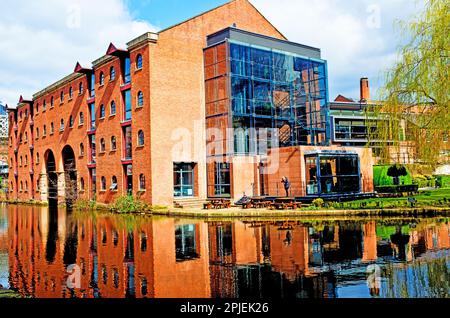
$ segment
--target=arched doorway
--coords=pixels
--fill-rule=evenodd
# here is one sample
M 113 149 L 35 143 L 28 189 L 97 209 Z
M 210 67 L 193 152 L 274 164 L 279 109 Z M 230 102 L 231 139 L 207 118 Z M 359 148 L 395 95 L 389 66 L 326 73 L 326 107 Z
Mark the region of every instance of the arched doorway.
M 78 196 L 77 189 L 77 175 L 75 155 L 73 149 L 69 146 L 65 146 L 62 151 L 62 155 L 64 171 L 65 175 L 65 197 L 67 206 L 70 208 Z
M 52 151 L 51 150 L 47 150 L 45 157 L 47 177 L 48 195 L 48 200 L 50 204 L 57 204 L 58 202 L 58 186 L 57 188 L 58 180 L 58 176 L 56 172 L 56 162 L 55 157 Z

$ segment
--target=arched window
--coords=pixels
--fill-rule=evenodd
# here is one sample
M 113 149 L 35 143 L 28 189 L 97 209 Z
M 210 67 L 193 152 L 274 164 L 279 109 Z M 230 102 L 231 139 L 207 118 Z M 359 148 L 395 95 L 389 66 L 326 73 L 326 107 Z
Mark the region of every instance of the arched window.
M 138 92 L 137 101 L 137 106 L 139 107 L 143 107 L 144 101 L 144 96 L 142 91 L 140 91 Z
M 84 156 L 84 147 L 83 143 L 80 143 L 79 149 L 80 151 L 80 156 Z
M 113 136 L 111 138 L 111 151 L 115 151 L 117 148 L 116 138 L 117 137 Z
M 25 155 L 25 166 L 29 165 L 28 164 L 28 155 Z
M 65 92 L 61 91 L 60 96 L 60 102 L 63 103 L 64 101 L 64 93 Z
M 53 134 L 54 132 L 54 125 L 52 121 L 50 128 L 50 134 Z
M 82 125 L 84 124 L 84 116 L 83 112 L 80 112 L 79 117 L 79 124 Z
M 20 191 L 23 191 L 23 183 L 24 182 L 20 181 Z
M 28 134 L 29 133 L 25 132 L 25 143 L 29 142 L 28 141 Z
M 103 175 L 101 178 L 101 190 L 105 191 L 106 189 L 106 179 Z
M 113 65 L 110 69 L 110 81 L 114 81 L 116 77 L 115 67 L 114 69 Z
M 64 129 L 64 119 L 61 119 L 60 122 L 60 131 L 63 131 Z
M 111 185 L 111 190 L 115 191 L 116 190 L 117 190 L 118 185 L 117 178 L 116 176 L 112 176 L 111 181 L 112 182 Z
M 40 160 L 40 156 L 39 153 L 36 153 L 36 164 L 39 164 Z
M 22 133 L 20 133 L 19 136 L 19 143 L 21 144 L 23 141 Z
M 52 95 L 50 102 L 50 106 L 51 108 L 54 107 L 54 98 Z
M 13 160 L 14 159 L 10 158 L 10 166 L 12 169 L 13 165 Z
M 36 138 L 39 138 L 39 129 L 37 126 L 36 131 Z
M 146 189 L 145 178 L 144 174 L 141 174 L 139 177 L 139 188 L 140 190 L 144 190 Z
M 38 180 L 40 179 L 36 180 L 36 190 L 39 191 L 40 189 L 40 180 Z
M 102 138 L 100 140 L 100 152 L 105 152 L 105 148 L 106 148 L 105 144 L 105 140 L 106 139 Z
M 138 69 L 142 69 L 143 65 L 143 61 L 142 56 L 141 54 L 138 54 L 136 58 L 136 68 Z
M 21 155 L 20 157 L 19 164 L 20 168 L 22 165 L 22 163 L 23 159 Z
M 82 82 L 80 82 L 79 85 L 79 95 L 82 95 L 84 90 L 84 87 Z
M 46 100 L 44 100 L 43 103 L 43 111 L 46 111 Z
M 144 146 L 145 139 L 144 138 L 144 133 L 141 129 L 138 133 L 138 146 Z
M 74 125 L 74 120 L 72 115 L 70 115 L 69 120 L 69 126 L 71 129 Z
M 100 107 L 100 118 L 105 118 L 105 106 L 102 104 Z
M 112 101 L 111 104 L 110 109 L 110 113 L 111 115 L 115 115 L 116 113 L 116 106 L 115 101 Z
M 12 180 L 11 183 L 11 191 L 13 191 L 14 187 Z
M 43 136 L 46 136 L 47 132 L 46 129 L 46 125 L 44 125 L 43 128 Z
M 37 102 L 36 106 L 35 110 L 36 108 L 36 113 L 39 113 L 39 102 L 38 104 Z
M 71 86 L 69 89 L 69 99 L 72 99 L 73 97 L 73 89 Z
M 101 72 L 100 75 L 99 81 L 99 85 L 102 85 L 100 86 L 104 85 L 104 79 L 105 77 L 103 72 Z
M 25 181 L 25 192 L 28 192 L 28 181 Z
M 85 187 L 85 185 L 84 178 L 80 178 L 80 190 L 83 191 L 84 191 Z

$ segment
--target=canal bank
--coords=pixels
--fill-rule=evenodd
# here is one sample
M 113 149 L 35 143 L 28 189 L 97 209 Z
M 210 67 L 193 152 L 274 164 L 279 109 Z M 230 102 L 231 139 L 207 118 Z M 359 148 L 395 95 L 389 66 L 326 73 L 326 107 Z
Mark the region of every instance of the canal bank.
M 450 207 L 430 207 L 428 208 L 404 208 L 382 209 L 341 210 L 279 210 L 257 209 L 249 209 L 245 210 L 238 208 L 234 208 L 218 210 L 184 209 L 170 209 L 166 211 L 160 210 L 151 212 L 154 215 L 159 215 L 173 217 L 202 218 L 268 218 L 291 217 L 295 218 L 308 217 L 335 217 L 339 216 L 348 217 L 364 217 L 387 216 L 422 217 L 445 216 L 450 216 Z

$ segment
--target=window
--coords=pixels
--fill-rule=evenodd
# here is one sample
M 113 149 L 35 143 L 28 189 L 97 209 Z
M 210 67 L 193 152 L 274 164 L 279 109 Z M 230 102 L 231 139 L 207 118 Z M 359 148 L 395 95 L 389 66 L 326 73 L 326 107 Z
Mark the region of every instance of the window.
M 106 179 L 103 175 L 101 178 L 101 190 L 104 191 L 106 190 Z
M 45 137 L 47 133 L 46 129 L 46 125 L 44 125 L 43 128 L 43 136 Z
M 124 135 L 125 151 L 125 159 L 132 159 L 132 131 L 131 126 L 126 126 L 128 127 L 125 127 L 123 137 Z
M 124 83 L 127 84 L 131 82 L 130 66 L 131 62 L 130 63 L 130 58 L 126 57 L 128 58 L 125 58 L 124 69 Z
M 64 131 L 64 119 L 61 119 L 60 124 L 60 131 Z
M 126 92 L 125 90 L 125 108 L 124 115 L 125 113 L 125 118 L 124 118 L 126 121 L 131 120 L 132 116 L 132 105 L 131 94 L 131 90 L 127 90 Z
M 74 125 L 74 120 L 72 114 L 69 119 L 69 126 L 71 129 Z
M 29 142 L 28 141 L 28 134 L 29 133 L 25 132 L 25 143 Z
M 93 97 L 95 96 L 95 74 L 93 73 L 91 74 L 90 89 L 90 96 Z
M 105 139 L 103 138 L 101 138 L 100 143 L 100 151 L 101 153 L 105 152 L 105 147 L 106 149 L 105 144 Z
M 116 105 L 114 101 L 111 102 L 110 111 L 110 115 L 115 115 L 116 113 Z
M 144 133 L 141 129 L 138 133 L 138 146 L 144 146 L 144 141 L 145 143 L 144 137 Z
M 79 125 L 83 125 L 84 123 L 84 116 L 83 112 L 80 112 L 79 117 Z
M 39 128 L 36 128 L 36 138 L 39 138 Z
M 143 61 L 142 56 L 141 54 L 138 54 L 136 60 L 136 68 L 139 69 L 137 70 L 142 69 L 143 65 Z
M 50 134 L 53 134 L 54 132 L 54 125 L 52 121 L 50 128 Z
M 39 113 L 39 103 L 37 103 L 36 106 L 36 113 Z
M 23 191 L 23 183 L 24 182 L 20 181 L 20 191 Z
M 105 108 L 103 104 L 100 106 L 100 117 L 101 119 L 105 118 Z
M 73 89 L 71 86 L 69 89 L 69 99 L 72 99 L 73 97 Z
M 23 140 L 22 133 L 20 133 L 19 136 L 19 143 L 22 144 Z
M 84 91 L 84 86 L 82 82 L 80 82 L 79 85 L 79 95 L 82 95 Z
M 197 241 L 196 237 L 197 235 L 196 228 L 195 224 L 188 224 L 176 226 L 175 231 L 176 258 L 177 262 L 190 260 L 198 258 L 199 254 L 197 250 Z
M 20 156 L 19 165 L 21 168 L 23 161 L 23 160 L 22 156 Z
M 174 197 L 194 197 L 195 164 L 191 163 L 174 163 Z
M 111 184 L 111 188 L 110 188 L 112 191 L 116 191 L 118 186 L 117 178 L 116 176 L 112 176 L 111 182 L 112 182 Z
M 145 178 L 144 174 L 141 174 L 139 177 L 139 190 L 144 191 L 146 189 Z
M 45 113 L 46 109 L 46 102 L 44 99 L 43 104 L 43 110 Z
M 104 79 L 105 77 L 103 72 L 100 73 L 99 85 L 102 86 L 104 85 Z
M 64 93 L 65 92 L 61 91 L 60 96 L 60 103 L 63 103 L 64 101 Z
M 110 81 L 114 81 L 116 77 L 115 67 L 114 69 L 113 65 L 110 69 Z
M 53 108 L 54 106 L 54 98 L 52 95 L 50 102 L 50 107 Z
M 144 96 L 142 91 L 139 91 L 138 93 L 137 102 L 137 106 L 139 107 L 143 107 L 144 101 Z
M 95 130 L 96 125 L 95 120 L 96 122 L 95 105 L 94 103 L 93 103 L 89 105 L 91 120 L 90 124 L 91 124 L 90 128 L 91 130 Z
M 39 153 L 36 153 L 36 164 L 39 164 L 40 160 L 40 156 Z
M 29 165 L 28 164 L 28 155 L 25 155 L 25 166 Z
M 113 136 L 111 138 L 111 151 L 116 151 L 117 147 L 116 138 L 117 137 Z
M 148 238 L 146 233 L 145 232 L 141 232 L 141 250 L 142 252 L 146 252 L 147 250 L 147 244 Z
M 85 190 L 85 185 L 84 178 L 80 178 L 80 190 L 83 191 Z
M 80 152 L 80 156 L 84 156 L 84 145 L 82 142 L 79 147 Z

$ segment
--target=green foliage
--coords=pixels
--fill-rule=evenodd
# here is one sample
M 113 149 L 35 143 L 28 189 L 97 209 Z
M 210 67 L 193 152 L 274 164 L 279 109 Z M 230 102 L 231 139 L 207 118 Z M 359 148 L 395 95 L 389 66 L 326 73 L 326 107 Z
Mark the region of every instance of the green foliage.
M 440 176 L 436 176 L 436 185 L 441 188 L 450 188 L 450 176 L 448 175 L 438 175 Z
M 418 185 L 419 188 L 434 187 L 436 186 L 436 178 L 430 175 L 418 175 L 413 177 L 413 183 Z
M 95 201 L 88 200 L 82 199 L 77 199 L 73 205 L 73 208 L 76 210 L 91 210 L 95 209 Z
M 384 87 L 379 98 L 384 102 L 373 109 L 374 117 L 387 119 L 375 121 L 373 125 L 378 128 L 370 140 L 382 140 L 391 142 L 394 147 L 383 147 L 380 156 L 387 163 L 394 153 L 398 154 L 397 163 L 400 158 L 400 147 L 406 146 L 401 138 L 402 134 L 414 149 L 414 159 L 432 167 L 439 163 L 440 153 L 444 146 L 446 135 L 450 129 L 450 72 L 449 63 L 450 41 L 450 2 L 446 0 L 426 0 L 424 12 L 412 21 L 400 23 L 401 29 L 400 35 L 402 40 L 406 39 L 406 44 L 401 47 L 398 61 L 387 73 Z
M 378 166 L 373 166 L 374 181 L 374 185 L 375 187 L 379 186 L 383 186 L 394 185 L 394 183 L 393 178 L 388 175 L 388 171 L 391 166 L 387 165 L 382 165 Z M 404 176 L 400 176 L 400 185 L 409 185 L 413 184 L 411 175 L 408 169 L 405 167 L 406 171 L 406 175 Z
M 396 164 L 394 164 L 388 168 L 387 175 L 394 178 L 397 177 L 406 176 L 408 173 L 406 167 L 402 165 Z
M 113 211 L 114 210 L 120 213 L 141 213 L 149 210 L 150 208 L 147 204 L 142 201 L 137 199 L 132 196 L 128 195 L 124 196 L 122 196 L 117 198 L 114 203 L 113 207 Z
M 323 199 L 319 198 L 318 198 L 314 200 L 313 201 L 312 203 L 314 207 L 321 208 L 323 207 L 325 202 L 324 201 Z
M 417 192 L 419 188 L 417 184 L 413 185 L 399 185 L 381 186 L 375 187 L 375 191 L 378 193 L 384 193 L 384 194 L 388 193 L 392 194 L 393 193 L 408 193 L 413 192 L 411 193 Z

